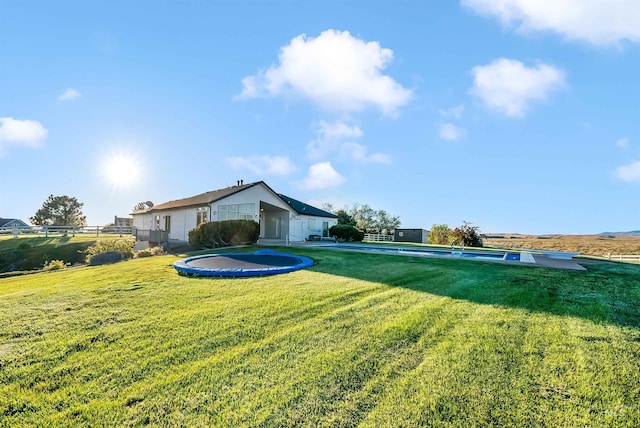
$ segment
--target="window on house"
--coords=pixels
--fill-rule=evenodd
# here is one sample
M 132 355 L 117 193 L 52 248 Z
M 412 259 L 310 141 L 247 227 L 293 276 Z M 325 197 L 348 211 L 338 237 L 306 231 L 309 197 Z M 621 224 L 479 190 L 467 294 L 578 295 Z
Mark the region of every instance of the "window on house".
M 164 229 L 166 232 L 170 232 L 171 222 L 171 216 L 167 215 L 166 217 L 165 215 Z
M 238 207 L 238 219 L 247 220 L 252 220 L 254 216 L 255 211 L 253 203 L 249 203 L 247 204 L 240 204 Z
M 228 215 L 228 206 L 226 205 L 222 205 L 218 206 L 218 220 L 220 221 L 229 220 Z
M 155 230 L 160 230 L 160 217 L 161 216 L 157 215 L 155 217 Z
M 198 210 L 197 213 L 197 217 L 196 226 L 200 225 L 201 223 L 205 223 L 208 221 L 208 217 L 207 213 L 206 208 Z
M 218 221 L 231 220 L 235 220 L 239 219 L 244 220 L 253 220 L 255 213 L 255 203 L 250 203 L 246 204 L 218 205 Z

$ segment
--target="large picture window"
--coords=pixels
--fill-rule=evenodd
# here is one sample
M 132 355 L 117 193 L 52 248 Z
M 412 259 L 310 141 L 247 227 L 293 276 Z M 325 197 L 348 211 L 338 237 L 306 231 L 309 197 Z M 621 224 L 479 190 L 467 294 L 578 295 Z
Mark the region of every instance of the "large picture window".
M 255 213 L 255 203 L 249 203 L 245 204 L 218 205 L 218 221 L 231 220 L 253 220 Z

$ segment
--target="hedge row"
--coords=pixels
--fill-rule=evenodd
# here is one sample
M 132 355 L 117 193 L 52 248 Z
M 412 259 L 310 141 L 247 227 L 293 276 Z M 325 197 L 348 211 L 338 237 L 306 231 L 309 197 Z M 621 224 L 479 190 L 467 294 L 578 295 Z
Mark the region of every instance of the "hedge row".
M 258 241 L 260 230 L 259 224 L 252 220 L 228 220 L 225 221 L 201 223 L 198 227 L 189 232 L 189 244 L 197 248 L 214 248 L 233 245 L 253 244 Z

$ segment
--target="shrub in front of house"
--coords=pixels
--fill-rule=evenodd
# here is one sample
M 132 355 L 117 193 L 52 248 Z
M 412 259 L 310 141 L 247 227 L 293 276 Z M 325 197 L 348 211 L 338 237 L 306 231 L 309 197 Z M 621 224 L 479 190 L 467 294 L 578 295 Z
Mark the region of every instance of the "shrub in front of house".
M 342 224 L 333 225 L 329 230 L 330 235 L 340 241 L 362 241 L 364 238 L 364 233 L 355 227 L 350 225 Z
M 113 240 L 97 241 L 85 250 L 86 257 L 86 261 L 88 264 L 92 264 L 93 258 L 99 254 L 110 252 L 117 252 L 121 254 L 120 260 L 125 259 L 133 258 L 135 254 L 134 251 L 134 242 L 130 240 L 118 239 L 120 240 Z M 119 261 L 118 259 L 113 261 Z
M 256 243 L 259 237 L 260 228 L 258 223 L 252 220 L 228 220 L 224 221 L 202 223 L 196 228 L 189 232 L 189 244 L 197 248 L 214 248 L 235 245 L 243 245 Z

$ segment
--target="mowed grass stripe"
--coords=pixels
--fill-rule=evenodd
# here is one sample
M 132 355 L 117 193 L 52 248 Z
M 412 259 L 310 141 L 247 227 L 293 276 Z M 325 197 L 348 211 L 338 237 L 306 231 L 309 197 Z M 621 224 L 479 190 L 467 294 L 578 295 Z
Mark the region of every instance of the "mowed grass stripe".
M 508 323 L 509 329 L 494 330 L 496 317 L 492 309 L 484 307 L 480 312 L 465 320 L 433 349 L 414 373 L 405 376 L 392 386 L 379 407 L 372 412 L 362 426 L 438 426 L 457 425 L 462 421 L 473 421 L 472 425 L 531 426 L 547 425 L 552 426 L 632 426 L 638 419 L 638 409 L 635 401 L 639 396 L 638 385 L 633 379 L 639 372 L 630 356 L 638 352 L 638 346 L 630 346 L 623 334 L 613 340 L 615 352 L 610 348 L 601 355 L 601 345 L 582 338 L 576 331 L 607 333 L 611 327 L 593 325 L 587 321 L 531 314 L 516 310 L 513 315 L 497 321 Z M 611 367 L 621 367 L 622 373 L 616 375 Z M 478 323 L 484 324 L 485 328 L 477 329 Z
M 449 426 L 472 425 L 634 426 L 638 421 L 640 334 L 634 300 L 640 287 L 637 270 L 615 265 L 598 266 L 585 274 L 499 266 L 494 264 L 291 249 L 317 259 L 314 268 L 280 276 L 234 280 L 207 280 L 178 277 L 171 267 L 174 256 L 135 260 L 114 265 L 0 280 L 0 422 L 9 425 L 60 425 L 111 426 L 115 425 L 300 426 Z

